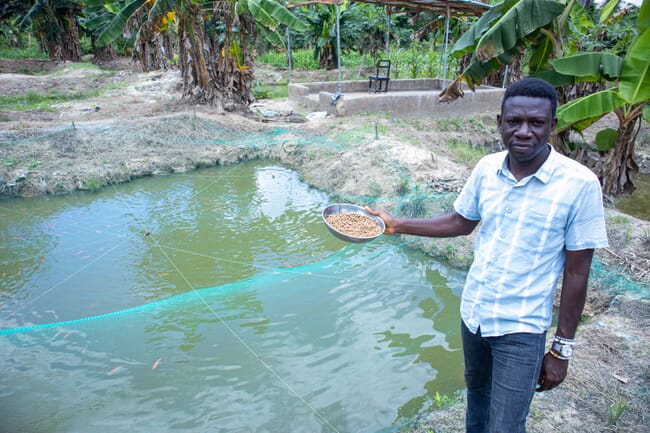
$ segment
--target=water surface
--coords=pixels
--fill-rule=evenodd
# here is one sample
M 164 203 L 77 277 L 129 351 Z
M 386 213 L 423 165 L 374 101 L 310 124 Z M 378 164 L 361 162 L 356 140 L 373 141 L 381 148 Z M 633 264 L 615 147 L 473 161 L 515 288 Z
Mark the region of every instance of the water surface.
M 329 201 L 326 195 L 303 184 L 294 172 L 269 163 L 251 163 L 201 170 L 191 174 L 152 177 L 96 193 L 0 202 L 0 367 L 0 416 L 5 431 L 54 432 L 163 432 L 186 431 L 237 432 L 376 432 L 406 421 L 432 405 L 436 395 L 451 394 L 463 386 L 458 318 L 458 296 L 464 277 L 387 236 L 366 244 L 347 244 L 332 237 L 321 222 L 320 211 Z

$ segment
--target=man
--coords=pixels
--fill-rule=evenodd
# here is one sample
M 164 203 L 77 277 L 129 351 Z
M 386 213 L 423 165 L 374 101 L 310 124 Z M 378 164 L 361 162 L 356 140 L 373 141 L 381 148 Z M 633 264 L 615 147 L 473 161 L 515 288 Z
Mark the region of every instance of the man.
M 555 151 L 547 142 L 556 125 L 557 96 L 554 88 L 542 79 L 526 78 L 511 85 L 505 92 L 497 125 L 507 151 L 488 155 L 478 163 L 454 204 L 454 212 L 433 218 L 396 219 L 386 212 L 368 209 L 370 213 L 383 218 L 387 234 L 399 233 L 435 237 L 449 237 L 469 234 L 481 223 L 477 235 L 473 259 L 461 297 L 461 327 L 467 389 L 466 433 L 490 432 L 509 433 L 525 432 L 526 419 L 535 390 L 546 391 L 558 386 L 565 378 L 574 343 L 574 336 L 585 302 L 589 270 L 594 248 L 607 247 L 601 189 L 597 177 L 587 168 Z M 554 294 L 560 275 L 563 275 L 558 323 L 551 349 L 545 354 L 546 332 L 551 323 Z

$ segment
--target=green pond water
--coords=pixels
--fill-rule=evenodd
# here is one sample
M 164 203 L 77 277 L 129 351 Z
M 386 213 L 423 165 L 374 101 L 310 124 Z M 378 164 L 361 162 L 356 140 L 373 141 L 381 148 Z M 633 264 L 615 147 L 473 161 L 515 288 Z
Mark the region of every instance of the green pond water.
M 616 203 L 616 207 L 621 211 L 642 219 L 650 221 L 650 175 L 643 173 L 638 173 L 634 179 L 636 189 L 631 195 L 619 198 Z
M 197 171 L 186 175 L 155 176 L 95 193 L 0 202 L 0 418 L 5 432 L 297 432 L 380 432 L 407 421 L 464 386 L 459 331 L 459 296 L 464 275 L 437 263 L 389 236 L 364 244 L 347 244 L 329 235 L 319 212 L 329 202 L 328 195 L 304 185 L 294 172 L 270 163 L 250 163 Z

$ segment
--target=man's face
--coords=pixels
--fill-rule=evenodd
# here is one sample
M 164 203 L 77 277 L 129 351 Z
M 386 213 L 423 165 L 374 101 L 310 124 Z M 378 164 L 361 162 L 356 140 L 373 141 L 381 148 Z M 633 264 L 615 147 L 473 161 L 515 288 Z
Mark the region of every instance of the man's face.
M 497 116 L 497 125 L 500 130 L 503 142 L 508 150 L 510 157 L 521 163 L 530 162 L 543 152 L 550 136 L 555 127 L 557 119 L 552 117 L 551 101 L 546 98 L 521 96 L 512 96 L 505 101 L 501 115 Z

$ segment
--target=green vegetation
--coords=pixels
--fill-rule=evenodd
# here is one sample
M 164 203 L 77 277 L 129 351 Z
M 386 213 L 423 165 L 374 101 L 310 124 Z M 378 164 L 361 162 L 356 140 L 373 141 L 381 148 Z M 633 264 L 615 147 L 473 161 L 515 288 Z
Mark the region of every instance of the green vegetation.
M 458 140 L 452 139 L 447 143 L 447 148 L 452 152 L 454 161 L 472 167 L 484 156 L 490 153 L 490 149 L 482 147 L 474 147 L 464 142 Z
M 394 44 L 389 50 L 389 57 L 392 63 L 391 68 L 391 76 L 395 78 L 434 78 L 442 75 L 442 56 L 439 50 L 433 51 L 428 44 L 414 42 L 410 47 L 402 48 Z M 313 52 L 308 49 L 297 49 L 292 51 L 292 67 L 296 70 L 316 70 L 320 69 L 318 62 L 313 56 Z M 342 67 L 351 68 L 363 68 L 372 69 L 375 62 L 370 57 L 364 59 L 357 51 L 349 51 L 342 54 L 341 63 Z M 288 68 L 286 51 L 270 51 L 265 52 L 256 58 L 256 63 L 278 68 Z M 457 62 L 456 58 L 448 58 L 448 79 L 452 78 Z
M 408 199 L 400 203 L 398 209 L 398 214 L 404 217 L 409 218 L 420 218 L 425 216 L 427 212 L 426 204 L 425 203 L 428 198 L 422 195 L 418 195 Z
M 253 94 L 256 99 L 282 99 L 288 97 L 288 81 L 283 81 L 271 84 L 257 80 L 253 82 Z
M 0 96 L 0 106 L 7 110 L 14 111 L 28 111 L 32 110 L 53 111 L 53 105 L 75 100 L 81 100 L 99 96 L 104 91 L 94 90 L 90 92 L 78 92 L 64 93 L 56 89 L 51 89 L 48 93 L 42 94 L 32 90 L 28 90 L 25 94 L 12 96 Z
M 0 105 L 4 110 L 13 111 L 27 111 L 31 110 L 54 111 L 53 106 L 59 104 L 71 101 L 83 100 L 100 96 L 107 91 L 122 88 L 129 84 L 123 81 L 117 81 L 103 86 L 97 85 L 94 89 L 86 91 L 76 91 L 74 85 L 70 85 L 67 90 L 57 88 L 51 89 L 46 93 L 41 93 L 31 89 L 20 95 L 0 95 Z M 114 75 L 114 71 L 106 71 L 97 66 L 90 63 L 81 62 L 79 63 L 68 63 L 64 70 L 56 71 L 51 74 L 51 76 L 64 75 L 67 69 L 87 70 L 91 71 L 98 76 L 110 76 Z
M 92 192 L 96 192 L 100 190 L 104 184 L 101 178 L 96 176 L 92 176 L 83 183 L 83 189 L 85 189 Z
M 0 45 L 0 58 L 7 59 L 46 59 L 49 57 L 47 55 L 39 50 L 38 46 L 34 45 L 25 48 Z
M 609 413 L 608 418 L 607 425 L 613 425 L 617 423 L 621 418 L 626 408 L 627 408 L 627 404 L 624 403 L 618 400 L 609 408 Z
M 440 394 L 437 390 L 434 396 L 433 401 L 433 402 L 436 407 L 436 408 L 441 409 L 449 405 L 450 404 L 450 400 L 449 396 L 442 394 Z
M 2 158 L 2 164 L 5 169 L 9 170 L 11 169 L 19 162 L 17 158 L 10 156 Z
M 312 50 L 302 49 L 292 50 L 292 65 L 294 69 L 301 70 L 318 70 L 318 62 L 313 57 Z M 278 51 L 270 50 L 265 52 L 256 58 L 256 62 L 269 65 L 270 66 L 278 68 L 288 68 L 287 51 Z

